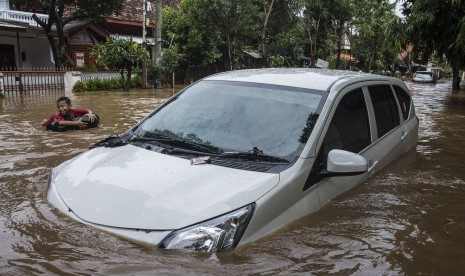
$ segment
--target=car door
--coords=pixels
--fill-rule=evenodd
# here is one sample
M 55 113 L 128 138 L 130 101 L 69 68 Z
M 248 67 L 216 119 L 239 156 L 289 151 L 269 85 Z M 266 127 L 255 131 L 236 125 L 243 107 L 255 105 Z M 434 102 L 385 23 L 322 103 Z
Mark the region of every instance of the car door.
M 401 114 L 397 100 L 390 83 L 372 83 L 363 88 L 367 96 L 367 105 L 370 112 L 372 127 L 373 142 L 365 157 L 369 163 L 368 174 L 372 175 L 386 166 L 399 157 L 405 152 L 404 141 L 406 133 L 403 118 L 401 121 Z
M 317 156 L 306 184 L 304 190 L 308 189 L 314 185 L 317 188 L 320 201 L 322 205 L 331 199 L 363 182 L 367 177 L 367 173 L 353 176 L 321 177 L 320 173 L 326 169 L 327 157 L 330 150 L 337 149 L 341 149 L 360 154 L 369 160 L 373 155 L 369 149 L 373 138 L 371 130 L 372 124 L 367 106 L 366 94 L 363 84 L 354 84 L 342 90 L 336 98 L 324 126 L 322 137 L 318 140 L 317 151 Z
M 330 117 L 327 121 L 325 127 L 326 132 L 319 143 L 318 155 L 312 170 L 313 181 L 308 181 L 305 188 L 309 188 L 312 184 L 317 186 L 321 205 L 325 203 L 336 196 L 356 186 L 397 158 L 406 151 L 404 145 L 406 130 L 401 119 L 401 113 L 397 99 L 391 86 L 387 81 L 373 81 L 352 86 L 345 89 L 336 100 Z M 319 179 L 318 173 L 326 169 L 327 154 L 333 149 L 342 149 L 362 155 L 368 161 L 368 172 L 354 176 L 341 176 Z

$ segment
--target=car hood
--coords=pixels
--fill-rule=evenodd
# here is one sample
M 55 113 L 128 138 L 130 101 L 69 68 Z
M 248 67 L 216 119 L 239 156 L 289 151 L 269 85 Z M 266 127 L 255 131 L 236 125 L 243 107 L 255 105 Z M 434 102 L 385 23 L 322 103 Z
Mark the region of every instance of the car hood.
M 208 164 L 194 165 L 188 160 L 151 151 L 130 145 L 114 148 L 95 148 L 84 153 L 62 167 L 55 175 L 53 184 L 61 198 L 70 210 L 83 220 L 92 223 L 114 227 L 157 230 L 170 230 L 185 227 L 231 211 L 255 201 L 279 183 L 279 174 L 254 172 L 228 168 Z

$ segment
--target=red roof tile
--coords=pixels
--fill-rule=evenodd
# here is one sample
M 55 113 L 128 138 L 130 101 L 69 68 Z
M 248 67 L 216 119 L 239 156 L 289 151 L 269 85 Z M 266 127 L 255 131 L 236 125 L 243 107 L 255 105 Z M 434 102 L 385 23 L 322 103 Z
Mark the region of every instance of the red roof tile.
M 143 6 L 143 0 L 126 0 L 126 3 L 123 8 L 121 12 L 117 14 L 114 14 L 108 17 L 110 19 L 122 21 L 129 21 L 142 22 Z M 169 6 L 176 7 L 179 5 L 180 0 L 163 0 L 163 7 Z M 154 16 L 156 0 L 147 0 L 147 2 L 151 2 L 152 7 L 152 11 L 147 13 L 147 18 L 153 18 Z

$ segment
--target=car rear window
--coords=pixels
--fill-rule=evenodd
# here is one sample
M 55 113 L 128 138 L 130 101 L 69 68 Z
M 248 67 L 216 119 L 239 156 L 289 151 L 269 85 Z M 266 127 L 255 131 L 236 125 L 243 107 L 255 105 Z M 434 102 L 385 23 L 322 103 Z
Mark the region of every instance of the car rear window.
M 381 137 L 400 124 L 399 111 L 392 91 L 390 86 L 386 85 L 378 85 L 374 86 L 369 86 L 368 88 L 375 114 L 378 134 L 378 137 Z
M 396 85 L 392 86 L 394 87 L 395 92 L 400 105 L 400 107 L 403 117 L 404 120 L 407 120 L 409 116 L 411 103 L 411 99 L 409 95 L 405 90 L 400 87 Z

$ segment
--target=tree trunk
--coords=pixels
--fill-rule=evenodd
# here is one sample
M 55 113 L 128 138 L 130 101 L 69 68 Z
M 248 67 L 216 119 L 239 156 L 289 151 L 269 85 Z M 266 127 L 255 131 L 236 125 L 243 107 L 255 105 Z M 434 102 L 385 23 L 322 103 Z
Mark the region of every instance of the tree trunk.
M 33 18 L 39 26 L 41 26 L 45 33 L 49 42 L 52 53 L 53 59 L 55 63 L 55 67 L 59 59 L 57 47 L 55 39 L 51 31 L 51 27 L 55 22 L 56 18 L 57 17 L 52 15 L 52 12 L 49 12 L 49 18 L 47 23 L 43 21 L 34 13 L 32 16 Z
M 48 15 L 48 21 L 47 23 L 38 18 L 36 14 L 31 15 L 40 27 L 41 26 L 45 33 L 49 42 L 51 49 L 55 65 L 56 70 L 60 69 L 63 64 L 67 64 L 70 60 L 66 53 L 66 44 L 63 31 L 63 26 L 62 17 L 64 10 L 64 2 L 59 2 L 57 7 L 57 0 L 51 0 Z M 58 44 L 57 44 L 50 28 L 55 24 L 57 30 L 58 38 Z
M 266 2 L 264 2 L 264 15 L 265 15 L 264 19 L 262 32 L 261 39 L 261 44 L 262 42 L 261 48 L 263 61 L 265 66 L 269 65 L 268 64 L 267 60 L 266 41 L 266 30 L 269 18 L 273 7 L 274 1 L 275 0 L 271 0 L 271 2 L 269 7 L 267 10 Z
M 230 36 L 228 32 L 227 38 L 228 52 L 229 66 L 229 70 L 233 70 L 232 57 L 232 47 L 231 43 L 232 44 L 230 40 Z
M 57 30 L 58 40 L 57 50 L 58 54 L 58 62 L 55 63 L 55 66 L 59 69 L 63 67 L 64 66 L 68 66 L 69 59 L 66 52 L 66 43 L 64 35 L 64 24 L 62 19 L 64 10 L 64 1 L 59 1 L 58 8 L 58 9 L 55 14 L 55 25 Z
M 317 60 L 317 42 L 319 29 L 320 23 L 320 19 L 319 17 L 317 21 L 316 19 L 314 30 L 314 36 L 312 37 L 311 31 L 308 27 L 307 30 L 307 32 L 309 37 L 310 47 L 310 63 L 309 67 L 313 68 L 314 67 L 315 67 Z
M 125 89 L 126 80 L 125 76 L 124 71 L 125 68 L 123 66 L 120 70 L 121 79 L 121 83 L 123 91 L 127 91 Z
M 344 22 L 340 21 L 338 26 L 337 35 L 338 40 L 337 41 L 337 54 L 336 65 L 336 69 L 340 69 L 341 61 L 340 63 L 341 55 L 341 51 L 342 53 L 341 46 L 341 40 L 343 27 L 343 23 Z
M 460 90 L 460 80 L 461 82 L 460 76 L 460 72 L 457 68 L 456 66 L 452 66 L 452 79 L 453 77 L 452 84 L 452 89 L 455 90 Z
M 127 71 L 126 81 L 124 85 L 124 91 L 126 92 L 130 90 L 131 86 L 131 80 L 132 68 L 132 64 L 131 66 L 126 67 Z

